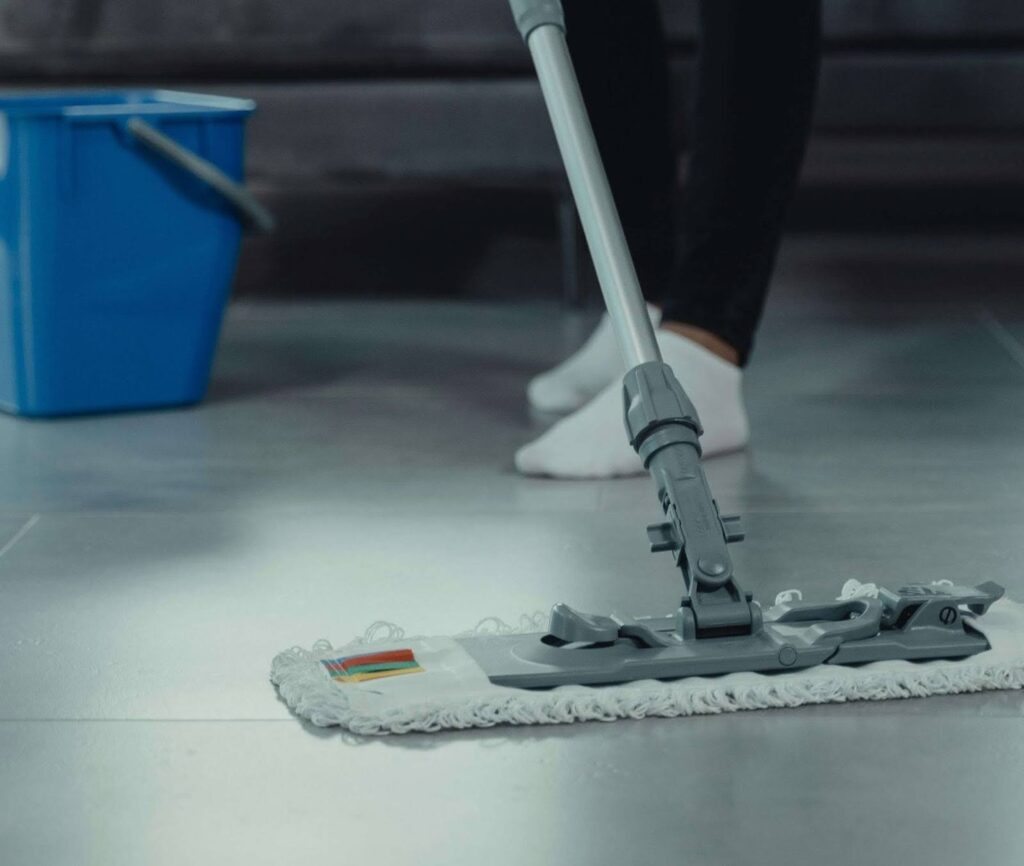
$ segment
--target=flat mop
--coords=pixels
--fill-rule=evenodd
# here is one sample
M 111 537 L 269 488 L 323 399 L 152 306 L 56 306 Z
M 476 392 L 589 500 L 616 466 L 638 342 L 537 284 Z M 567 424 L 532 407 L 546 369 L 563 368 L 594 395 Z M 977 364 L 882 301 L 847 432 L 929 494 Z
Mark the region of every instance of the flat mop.
M 651 551 L 671 553 L 682 576 L 683 597 L 677 610 L 653 616 L 584 613 L 562 603 L 554 606 L 545 630 L 482 629 L 454 638 L 407 638 L 392 631 L 383 641 L 365 640 L 338 650 L 326 643 L 280 654 L 271 677 L 292 709 L 318 724 L 336 724 L 364 733 L 666 715 L 1019 687 L 1024 686 L 1024 647 L 1021 606 L 1002 599 L 1004 588 L 990 580 L 973 587 L 941 583 L 909 585 L 893 590 L 852 582 L 837 601 L 822 603 L 783 599 L 765 609 L 739 584 L 727 546 L 744 539 L 739 517 L 721 516 L 701 466 L 701 425 L 694 407 L 659 351 L 567 49 L 559 0 L 510 0 L 516 22 L 531 53 L 625 367 L 623 386 L 625 431 L 655 483 L 664 520 L 647 528 Z

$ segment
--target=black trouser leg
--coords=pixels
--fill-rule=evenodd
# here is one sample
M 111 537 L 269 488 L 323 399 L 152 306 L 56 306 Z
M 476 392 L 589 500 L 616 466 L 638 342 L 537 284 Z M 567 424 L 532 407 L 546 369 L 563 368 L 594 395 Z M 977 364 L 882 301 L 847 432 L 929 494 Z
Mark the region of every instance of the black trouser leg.
M 672 131 L 671 79 L 659 8 L 657 0 L 564 0 L 568 41 L 579 81 L 642 286 L 650 299 L 660 299 L 669 286 L 674 256 L 674 228 L 672 218 L 676 165 Z
M 664 319 L 698 326 L 721 337 L 738 351 L 742 364 L 747 360 L 764 304 L 787 209 L 796 185 L 811 124 L 820 54 L 820 0 L 788 0 L 783 4 L 752 0 L 703 0 L 700 5 L 700 39 L 692 127 L 692 150 L 683 206 L 683 237 L 676 274 L 663 306 Z

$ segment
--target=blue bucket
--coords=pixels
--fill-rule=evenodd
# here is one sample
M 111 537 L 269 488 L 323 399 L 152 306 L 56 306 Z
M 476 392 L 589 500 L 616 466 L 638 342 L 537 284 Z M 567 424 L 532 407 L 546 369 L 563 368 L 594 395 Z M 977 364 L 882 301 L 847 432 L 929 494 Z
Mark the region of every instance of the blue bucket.
M 48 416 L 189 404 L 199 401 L 205 392 L 245 223 L 268 229 L 271 219 L 242 186 L 245 122 L 255 107 L 250 101 L 163 91 L 10 94 L 0 96 L 0 408 L 24 416 Z

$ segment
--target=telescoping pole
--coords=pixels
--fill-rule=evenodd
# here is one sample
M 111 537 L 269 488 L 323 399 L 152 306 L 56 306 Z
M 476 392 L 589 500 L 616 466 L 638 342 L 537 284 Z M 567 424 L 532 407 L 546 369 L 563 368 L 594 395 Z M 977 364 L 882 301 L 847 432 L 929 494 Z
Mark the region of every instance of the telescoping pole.
M 646 362 L 660 362 L 661 358 L 639 283 L 571 60 L 565 38 L 563 13 L 560 0 L 510 0 L 515 18 L 532 57 L 605 302 L 627 371 Z

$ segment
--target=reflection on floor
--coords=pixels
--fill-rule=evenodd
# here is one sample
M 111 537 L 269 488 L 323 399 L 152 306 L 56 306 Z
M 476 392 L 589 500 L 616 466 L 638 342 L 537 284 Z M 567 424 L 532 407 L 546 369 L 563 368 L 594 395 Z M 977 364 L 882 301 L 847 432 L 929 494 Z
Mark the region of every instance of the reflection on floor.
M 230 314 L 209 400 L 196 410 L 44 422 L 0 418 L 0 863 L 19 864 L 291 863 L 325 858 L 386 863 L 607 863 L 633 860 L 720 864 L 808 862 L 1011 863 L 1024 855 L 1022 695 L 1015 693 L 753 713 L 728 717 L 483 732 L 358 743 L 293 722 L 266 681 L 270 658 L 281 648 L 321 637 L 345 640 L 382 617 L 424 634 L 461 630 L 487 615 L 510 617 L 564 600 L 583 608 L 653 612 L 673 607 L 680 592 L 668 560 L 645 553 L 644 526 L 658 515 L 648 480 L 566 483 L 519 478 L 511 470 L 511 453 L 546 421 L 528 416 L 522 396 L 525 380 L 580 340 L 592 318 L 540 304 L 351 303 L 237 305 Z M 878 240 L 796 248 L 786 256 L 746 385 L 755 439 L 750 452 L 709 462 L 709 476 L 724 511 L 745 514 L 749 538 L 736 552 L 740 575 L 765 599 L 790 586 L 825 599 L 849 577 L 894 584 L 922 579 L 997 580 L 1024 598 L 1024 301 L 1020 253 L 984 245 L 933 246 L 921 257 Z

